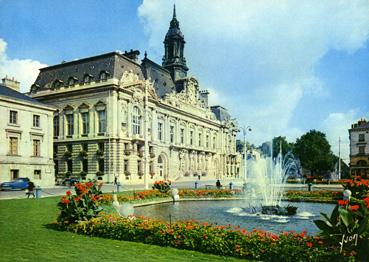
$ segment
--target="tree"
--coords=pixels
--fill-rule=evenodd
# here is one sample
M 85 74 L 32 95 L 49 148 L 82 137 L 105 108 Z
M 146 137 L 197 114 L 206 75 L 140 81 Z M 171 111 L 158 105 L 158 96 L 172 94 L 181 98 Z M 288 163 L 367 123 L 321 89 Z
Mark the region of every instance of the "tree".
M 342 179 L 346 178 L 350 178 L 349 170 L 349 166 L 341 159 L 341 177 Z M 333 159 L 334 169 L 337 169 L 337 173 L 338 171 L 338 163 L 339 159 L 338 156 L 334 155 L 333 154 Z
M 333 169 L 334 161 L 333 155 L 331 151 L 331 147 L 329 143 L 326 138 L 325 134 L 319 131 L 314 130 L 310 130 L 310 131 L 298 138 L 295 144 L 293 151 L 296 157 L 300 159 L 302 167 L 310 171 L 311 176 L 323 175 L 332 170 Z
M 278 136 L 279 137 L 274 137 L 272 141 L 273 143 L 273 158 L 277 157 L 280 151 L 280 147 L 281 147 L 283 156 L 287 154 L 290 150 L 291 152 L 293 148 L 293 143 L 289 143 L 286 139 L 286 137 Z
M 244 152 L 244 141 L 242 140 L 236 140 L 236 151 L 242 153 Z M 253 145 L 246 141 L 246 146 L 247 150 L 249 150 L 253 148 Z

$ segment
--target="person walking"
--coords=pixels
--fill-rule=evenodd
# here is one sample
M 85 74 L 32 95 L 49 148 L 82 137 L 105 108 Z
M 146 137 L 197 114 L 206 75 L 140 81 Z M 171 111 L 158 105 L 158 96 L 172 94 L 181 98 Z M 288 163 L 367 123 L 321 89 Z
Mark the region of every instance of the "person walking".
M 25 194 L 27 194 L 27 198 L 31 197 L 29 196 L 32 195 L 34 199 L 35 197 L 34 191 L 35 185 L 32 181 L 29 181 L 28 184 L 28 188 L 26 189 L 29 191 Z
M 222 186 L 220 181 L 219 179 L 216 181 L 216 185 L 217 189 L 221 189 Z

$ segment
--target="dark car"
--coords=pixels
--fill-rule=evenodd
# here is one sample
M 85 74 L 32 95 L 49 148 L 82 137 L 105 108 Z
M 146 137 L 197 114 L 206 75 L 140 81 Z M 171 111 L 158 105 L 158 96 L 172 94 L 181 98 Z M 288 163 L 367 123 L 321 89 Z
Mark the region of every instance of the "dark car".
M 0 189 L 3 190 L 11 190 L 18 189 L 23 190 L 28 188 L 29 178 L 16 178 L 16 179 L 10 182 L 5 182 L 0 184 Z
M 66 178 L 62 181 L 62 185 L 70 186 L 74 186 L 73 185 L 80 182 L 80 178 Z

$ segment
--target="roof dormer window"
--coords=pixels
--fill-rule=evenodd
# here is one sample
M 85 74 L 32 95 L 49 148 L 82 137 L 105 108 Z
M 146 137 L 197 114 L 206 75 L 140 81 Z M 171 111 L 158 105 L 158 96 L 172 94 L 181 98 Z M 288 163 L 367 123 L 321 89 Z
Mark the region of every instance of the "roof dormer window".
M 106 81 L 108 76 L 108 72 L 104 71 L 103 70 L 100 74 L 100 78 L 99 76 L 100 81 Z
M 83 83 L 85 84 L 89 84 L 91 82 L 92 78 L 92 76 L 88 74 L 85 74 L 84 76 Z
M 77 82 L 77 78 L 74 77 L 70 77 L 68 80 L 68 86 L 74 86 Z
M 63 82 L 60 80 L 58 79 L 54 81 L 52 85 L 52 88 L 55 89 L 60 88 L 61 87 Z

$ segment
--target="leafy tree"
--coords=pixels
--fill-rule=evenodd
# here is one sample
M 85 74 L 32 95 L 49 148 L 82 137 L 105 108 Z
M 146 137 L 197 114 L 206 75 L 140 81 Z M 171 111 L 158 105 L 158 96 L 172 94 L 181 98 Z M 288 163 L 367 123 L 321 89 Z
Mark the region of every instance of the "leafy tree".
M 272 141 L 273 143 L 273 158 L 274 158 L 278 155 L 280 151 L 280 146 L 282 150 L 282 155 L 286 155 L 289 151 L 292 151 L 294 145 L 292 144 L 294 143 L 289 143 L 286 139 L 286 137 L 278 136 L 279 137 L 274 137 Z
M 242 140 L 236 140 L 236 151 L 242 153 L 244 152 L 244 141 Z M 247 141 L 246 140 L 246 144 L 247 150 L 249 150 L 253 148 L 253 145 L 251 144 Z
M 302 167 L 310 171 L 311 176 L 323 175 L 333 169 L 334 161 L 333 155 L 331 151 L 331 147 L 329 143 L 326 138 L 325 134 L 319 131 L 311 130 L 296 140 L 293 152 L 300 159 Z

